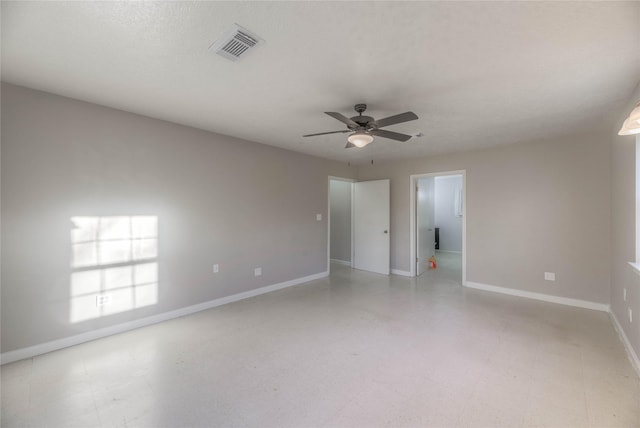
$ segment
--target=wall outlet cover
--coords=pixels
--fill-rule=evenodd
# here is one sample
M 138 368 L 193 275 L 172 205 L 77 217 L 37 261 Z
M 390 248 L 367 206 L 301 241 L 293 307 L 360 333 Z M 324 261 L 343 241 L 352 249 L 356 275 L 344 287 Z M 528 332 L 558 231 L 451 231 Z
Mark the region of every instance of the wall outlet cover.
M 555 273 L 551 272 L 545 272 L 544 275 L 544 279 L 548 281 L 555 281 Z
M 96 307 L 99 307 L 109 305 L 111 302 L 112 298 L 111 294 L 103 294 L 99 295 L 96 295 Z
M 219 271 L 219 266 L 218 264 L 214 264 L 213 267 L 213 273 L 218 273 Z
M 316 220 L 318 221 L 322 221 L 322 214 L 316 214 Z
M 260 267 L 254 269 L 254 276 L 261 276 L 262 274 L 262 268 Z

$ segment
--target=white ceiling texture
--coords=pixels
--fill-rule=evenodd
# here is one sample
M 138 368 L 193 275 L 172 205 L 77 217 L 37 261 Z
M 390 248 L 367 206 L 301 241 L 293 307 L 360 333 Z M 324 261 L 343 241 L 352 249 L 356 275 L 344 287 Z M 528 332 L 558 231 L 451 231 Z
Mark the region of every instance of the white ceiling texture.
M 337 160 L 356 162 L 414 157 L 547 138 L 579 132 L 612 131 L 622 107 L 640 80 L 640 2 L 165 2 L 2 2 L 2 77 L 4 81 L 270 145 Z M 345 129 L 343 124 L 323 113 L 330 110 L 352 117 L 354 103 L 368 103 L 367 115 L 379 118 L 407 111 L 416 112 L 419 120 L 391 126 L 387 130 L 424 135 L 403 143 L 378 137 L 364 149 L 345 149 L 346 134 L 302 138 L 302 134 Z M 265 42 L 234 63 L 207 49 L 235 22 L 263 38 Z

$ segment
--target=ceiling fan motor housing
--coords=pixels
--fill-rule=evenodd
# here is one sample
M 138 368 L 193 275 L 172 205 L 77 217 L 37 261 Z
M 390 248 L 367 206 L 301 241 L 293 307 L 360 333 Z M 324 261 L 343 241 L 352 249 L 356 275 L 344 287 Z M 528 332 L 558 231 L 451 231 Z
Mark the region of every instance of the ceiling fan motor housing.
M 363 116 L 362 113 L 366 110 L 367 106 L 366 104 L 356 104 L 353 109 L 360 115 L 349 118 L 360 126 L 357 127 L 349 126 L 348 127 L 353 130 L 369 130 L 374 128 L 373 125 L 375 121 L 372 117 L 368 116 Z
M 363 128 L 370 129 L 375 128 L 371 125 L 373 125 L 374 120 L 372 117 L 366 116 L 355 116 L 350 119 L 359 125 L 358 127 L 349 126 L 350 129 L 358 129 Z

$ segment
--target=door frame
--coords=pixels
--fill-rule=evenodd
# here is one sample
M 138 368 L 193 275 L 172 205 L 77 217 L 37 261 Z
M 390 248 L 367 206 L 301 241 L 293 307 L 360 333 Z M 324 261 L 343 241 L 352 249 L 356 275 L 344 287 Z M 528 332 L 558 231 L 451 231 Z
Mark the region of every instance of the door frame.
M 454 175 L 462 175 L 463 184 L 462 187 L 462 217 L 463 215 L 462 230 L 462 285 L 466 284 L 466 241 L 467 213 L 466 192 L 467 188 L 466 175 L 466 170 L 455 170 L 451 171 L 445 171 L 429 173 L 415 174 L 410 175 L 410 208 L 409 212 L 410 220 L 410 277 L 416 277 L 417 272 L 416 259 L 417 255 L 416 246 L 417 243 L 416 238 L 417 223 L 416 212 L 416 194 L 415 190 L 417 185 L 417 180 L 421 178 Z
M 333 176 L 328 176 L 327 185 L 327 211 L 326 215 L 327 221 L 327 263 L 326 268 L 327 272 L 330 272 L 330 266 L 331 260 L 330 256 L 331 236 L 331 195 L 330 184 L 332 180 L 347 182 L 351 183 L 351 196 L 350 200 L 351 208 L 351 234 L 350 238 L 351 244 L 350 267 L 353 268 L 354 254 L 354 184 L 357 180 L 348 178 Z

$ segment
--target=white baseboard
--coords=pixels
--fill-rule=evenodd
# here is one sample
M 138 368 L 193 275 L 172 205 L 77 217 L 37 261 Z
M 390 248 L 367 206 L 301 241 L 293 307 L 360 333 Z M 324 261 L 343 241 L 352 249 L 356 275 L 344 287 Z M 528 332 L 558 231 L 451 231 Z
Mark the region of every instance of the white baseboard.
M 411 273 L 407 271 L 395 269 L 391 269 L 391 273 L 395 275 L 410 277 L 411 277 Z
M 627 352 L 630 361 L 638 376 L 640 377 L 640 360 L 637 355 L 623 329 L 613 311 L 609 311 L 609 315 L 613 323 L 614 327 L 618 334 Z
M 487 291 L 522 297 L 554 303 L 600 311 L 609 312 L 610 306 L 606 304 L 588 301 L 557 296 L 515 289 L 496 286 L 474 282 L 467 281 L 462 284 L 467 287 Z
M 241 300 L 301 284 L 329 276 L 329 271 L 315 274 L 247 291 L 163 313 L 131 321 L 48 342 L 0 354 L 0 364 L 5 364 L 24 359 L 105 337 L 180 317 Z
M 350 261 L 346 261 L 337 259 L 330 259 L 331 262 L 334 263 L 340 264 L 351 267 L 351 263 Z

